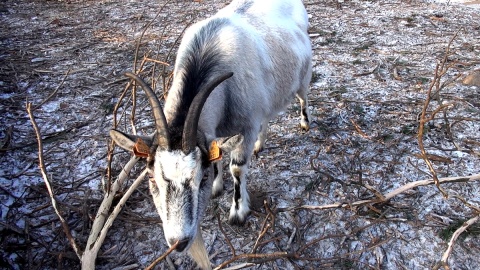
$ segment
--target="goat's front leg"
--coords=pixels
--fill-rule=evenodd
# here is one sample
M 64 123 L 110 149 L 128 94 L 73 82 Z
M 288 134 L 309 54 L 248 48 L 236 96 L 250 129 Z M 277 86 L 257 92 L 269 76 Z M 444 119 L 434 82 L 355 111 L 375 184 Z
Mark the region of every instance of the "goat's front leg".
M 246 176 L 248 172 L 249 161 L 250 159 L 251 147 L 247 152 L 245 149 L 233 151 L 231 155 L 230 169 L 234 182 L 234 195 L 232 205 L 230 210 L 229 219 L 229 223 L 232 224 L 241 225 L 245 223 L 246 219 L 250 212 L 249 201 L 249 197 L 247 189 L 247 180 Z M 249 153 L 248 155 L 245 153 Z

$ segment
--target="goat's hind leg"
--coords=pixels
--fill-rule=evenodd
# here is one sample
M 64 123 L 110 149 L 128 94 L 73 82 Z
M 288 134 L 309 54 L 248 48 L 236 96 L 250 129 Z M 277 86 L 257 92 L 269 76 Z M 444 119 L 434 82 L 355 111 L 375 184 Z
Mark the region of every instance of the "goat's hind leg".
M 309 110 L 308 100 L 307 97 L 308 87 L 304 87 L 306 88 L 301 88 L 297 93 L 296 95 L 300 103 L 301 107 L 301 121 L 300 123 L 302 130 L 308 131 L 310 128 L 310 124 L 311 116 Z
M 257 137 L 257 141 L 255 143 L 253 153 L 256 157 L 258 154 L 258 153 L 262 151 L 264 147 L 265 141 L 267 137 L 268 125 L 269 120 L 265 120 L 262 124 L 260 128 L 260 131 Z

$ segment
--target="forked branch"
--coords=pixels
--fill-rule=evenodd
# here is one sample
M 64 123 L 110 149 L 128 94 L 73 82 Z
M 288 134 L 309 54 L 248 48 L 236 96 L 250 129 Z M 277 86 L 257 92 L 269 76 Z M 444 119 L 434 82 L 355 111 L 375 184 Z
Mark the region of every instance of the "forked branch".
M 444 85 L 441 84 L 442 77 L 445 75 L 450 67 L 447 63 L 450 52 L 451 44 L 458 34 L 458 31 L 450 40 L 448 44 L 443 58 L 441 62 L 437 64 L 435 70 L 434 77 L 427 91 L 426 97 L 419 121 L 419 125 L 417 137 L 419 148 L 421 153 L 420 155 L 425 162 L 431 174 L 435 184 L 438 189 L 446 199 L 448 196 L 447 192 L 440 186 L 440 182 L 437 175 L 432 163 L 429 158 L 427 153 L 425 149 L 423 140 L 425 124 L 430 121 L 434 118 L 435 114 L 444 109 L 447 106 L 443 105 L 441 106 L 428 116 L 427 115 L 427 111 L 430 105 L 431 99 L 433 95 L 433 90 L 435 87 L 435 92 L 434 94 L 438 96 L 441 89 Z

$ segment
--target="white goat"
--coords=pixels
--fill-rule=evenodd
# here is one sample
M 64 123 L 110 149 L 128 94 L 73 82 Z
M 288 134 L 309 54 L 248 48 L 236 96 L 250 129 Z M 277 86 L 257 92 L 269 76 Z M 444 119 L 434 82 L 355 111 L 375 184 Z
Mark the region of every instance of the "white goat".
M 211 268 L 206 254 L 194 255 L 204 245 L 198 228 L 210 198 L 223 192 L 222 166 L 220 162 L 209 160 L 209 149 L 212 142 L 216 143 L 221 151 L 230 152 L 230 169 L 234 182 L 233 201 L 229 216 L 229 223 L 243 224 L 250 212 L 246 181 L 246 176 L 252 152 L 258 153 L 262 148 L 266 137 L 268 121 L 287 107 L 296 94 L 301 106 L 301 127 L 308 131 L 310 118 L 307 99 L 308 88 L 311 77 L 311 47 L 308 32 L 308 16 L 301 0 L 235 0 L 212 17 L 194 24 L 186 31 L 179 48 L 174 71 L 174 79 L 162 112 L 158 99 L 147 85 L 133 74 L 128 75 L 142 85 L 151 103 L 156 125 L 156 137 L 142 138 L 150 145 L 150 155 L 147 162 L 153 177 L 150 182 L 150 190 L 163 224 L 164 234 L 169 247 L 178 242 L 176 250 L 180 252 L 191 248 L 192 255 L 201 268 Z M 126 134 L 112 129 L 111 137 L 123 148 L 131 151 L 138 136 Z M 208 167 L 214 173 L 204 177 Z

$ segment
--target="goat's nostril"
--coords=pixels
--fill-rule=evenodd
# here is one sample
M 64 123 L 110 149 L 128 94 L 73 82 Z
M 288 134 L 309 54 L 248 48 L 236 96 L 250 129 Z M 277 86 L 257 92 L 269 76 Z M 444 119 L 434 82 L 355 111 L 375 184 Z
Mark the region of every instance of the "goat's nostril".
M 188 246 L 190 239 L 191 238 L 185 238 L 180 240 L 179 240 L 177 245 L 175 249 L 178 252 L 182 252 Z M 172 246 L 178 241 L 174 239 L 170 239 L 169 242 L 170 245 Z

